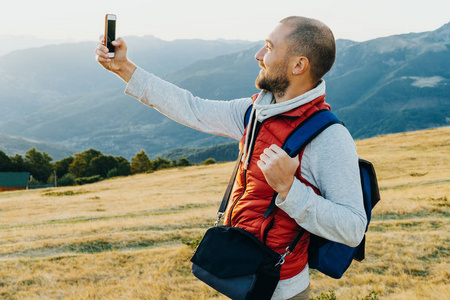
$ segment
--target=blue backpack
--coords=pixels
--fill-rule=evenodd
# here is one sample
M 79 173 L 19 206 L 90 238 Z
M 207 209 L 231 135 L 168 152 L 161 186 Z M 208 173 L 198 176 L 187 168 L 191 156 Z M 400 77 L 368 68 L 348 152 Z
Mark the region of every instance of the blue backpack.
M 309 267 L 317 270 L 333 278 L 337 279 L 341 278 L 344 273 L 348 268 L 353 260 L 362 261 L 365 256 L 365 235 L 360 244 L 356 247 L 352 247 L 336 242 L 331 241 L 312 234 L 310 236 L 310 244 L 308 248 L 308 259 Z M 330 110 L 319 110 L 304 121 L 288 136 L 282 147 L 291 157 L 297 156 L 306 146 L 310 142 L 324 130 L 334 124 L 343 124 Z M 371 217 L 371 211 L 380 199 L 379 190 L 375 171 L 373 165 L 368 161 L 359 158 L 359 165 L 365 210 L 367 218 L 367 222 L 366 231 L 367 231 Z M 275 197 L 264 215 L 266 219 L 275 206 Z M 249 122 L 251 107 L 246 112 L 244 123 L 245 128 Z M 298 241 L 305 230 L 303 229 L 295 240 Z M 290 245 L 296 245 L 295 241 Z

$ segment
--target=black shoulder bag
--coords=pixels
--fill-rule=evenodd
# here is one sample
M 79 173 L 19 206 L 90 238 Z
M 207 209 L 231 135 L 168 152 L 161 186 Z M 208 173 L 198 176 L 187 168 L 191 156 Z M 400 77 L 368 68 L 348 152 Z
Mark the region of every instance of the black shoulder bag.
M 241 152 L 217 214 L 218 218 L 213 228 L 208 229 L 191 259 L 193 273 L 196 277 L 221 293 L 235 300 L 250 300 L 254 299 L 263 300 L 271 298 L 280 278 L 280 270 L 286 255 L 291 253 L 301 238 L 304 230 L 300 232 L 293 242 L 286 248 L 286 252 L 282 254 L 275 252 L 258 240 L 255 236 L 241 228 L 224 226 L 217 226 L 226 209 L 240 164 Z

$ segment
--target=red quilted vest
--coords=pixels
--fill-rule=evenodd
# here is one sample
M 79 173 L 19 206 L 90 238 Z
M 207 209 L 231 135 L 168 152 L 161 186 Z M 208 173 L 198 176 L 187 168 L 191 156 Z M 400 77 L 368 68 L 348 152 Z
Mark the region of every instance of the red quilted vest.
M 275 192 L 266 181 L 264 175 L 257 165 L 260 155 L 264 149 L 273 144 L 281 146 L 288 136 L 302 121 L 315 112 L 322 109 L 331 109 L 325 101 L 325 94 L 311 102 L 287 112 L 270 118 L 260 123 L 255 133 L 254 145 L 250 145 L 249 149 L 251 155 L 247 170 L 243 168 L 242 162 L 237 175 L 231 202 L 226 211 L 225 225 L 242 228 L 250 232 L 276 252 L 283 254 L 288 246 L 294 239 L 301 229 L 299 225 L 281 209 L 275 208 L 266 220 L 263 215 L 270 203 Z M 281 269 L 280 280 L 287 279 L 300 273 L 306 265 L 308 258 L 309 233 L 306 232 L 292 253 L 286 257 Z M 299 180 L 304 181 L 299 168 L 295 175 Z M 240 143 L 242 149 L 249 125 Z

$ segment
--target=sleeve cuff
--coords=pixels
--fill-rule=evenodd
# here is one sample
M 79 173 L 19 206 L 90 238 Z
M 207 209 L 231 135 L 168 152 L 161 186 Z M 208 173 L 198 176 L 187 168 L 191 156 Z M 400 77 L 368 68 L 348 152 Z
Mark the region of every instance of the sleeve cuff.
M 138 99 L 142 99 L 144 93 L 147 85 L 145 84 L 144 84 L 147 78 L 149 78 L 150 74 L 138 67 L 137 67 L 125 89 L 125 94 L 127 94 L 133 97 Z
M 312 190 L 302 183 L 302 182 L 295 178 L 290 190 L 286 198 L 286 199 L 279 195 L 277 197 L 275 202 L 278 207 L 284 211 L 293 218 L 298 218 L 306 209 L 308 205 L 309 194 Z

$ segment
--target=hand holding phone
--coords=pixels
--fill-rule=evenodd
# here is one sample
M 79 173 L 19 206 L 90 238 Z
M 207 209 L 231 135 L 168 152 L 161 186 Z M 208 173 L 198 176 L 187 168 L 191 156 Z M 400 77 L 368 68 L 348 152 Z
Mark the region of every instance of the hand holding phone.
M 116 16 L 108 13 L 105 18 L 105 35 L 100 37 L 100 40 L 95 50 L 96 60 L 106 69 L 116 74 L 126 82 L 128 83 L 137 67 L 135 64 L 128 60 L 127 55 L 127 46 L 125 42 L 122 38 L 116 38 Z
M 115 47 L 110 43 L 116 39 L 116 22 L 117 18 L 116 15 L 111 14 L 107 14 L 105 17 L 105 46 L 108 48 L 109 52 L 109 56 L 110 58 L 114 58 L 115 54 Z

